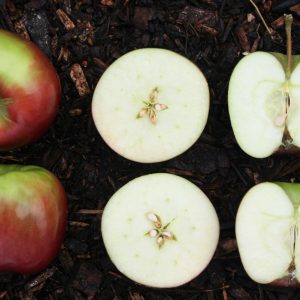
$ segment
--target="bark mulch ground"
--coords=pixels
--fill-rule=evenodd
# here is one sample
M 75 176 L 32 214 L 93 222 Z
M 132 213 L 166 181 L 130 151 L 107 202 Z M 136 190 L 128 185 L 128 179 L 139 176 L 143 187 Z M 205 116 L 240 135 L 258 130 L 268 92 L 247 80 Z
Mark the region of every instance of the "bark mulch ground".
M 35 42 L 49 56 L 60 75 L 63 93 L 62 105 L 55 122 L 47 134 L 33 144 L 14 151 L 0 153 L 0 163 L 36 164 L 53 171 L 62 181 L 69 196 L 69 211 L 68 226 L 63 246 L 56 260 L 42 273 L 30 275 L 0 274 L 0 299 L 115 299 L 148 300 L 171 299 L 300 299 L 300 294 L 297 290 L 260 285 L 250 280 L 242 267 L 236 243 L 234 229 L 235 217 L 241 198 L 250 187 L 262 181 L 300 181 L 300 159 L 296 156 L 275 156 L 265 159 L 254 159 L 243 153 L 236 143 L 230 124 L 227 105 L 227 89 L 231 72 L 244 53 L 259 50 L 285 52 L 285 34 L 282 15 L 291 12 L 295 18 L 293 30 L 294 52 L 300 54 L 300 5 L 298 0 L 268 0 L 256 2 L 269 27 L 273 29 L 273 35 L 269 34 L 249 1 L 227 0 L 164 0 L 160 1 L 144 0 L 48 0 L 21 1 L 17 0 L 0 0 L 0 28 L 5 28 Z M 115 154 L 102 140 L 96 130 L 91 115 L 91 105 L 92 93 L 98 80 L 108 66 L 117 58 L 131 50 L 143 47 L 160 47 L 173 50 L 187 57 L 201 68 L 209 82 L 211 97 L 209 120 L 204 133 L 194 146 L 178 158 L 159 164 L 140 164 L 129 161 Z M 221 232 L 219 245 L 213 259 L 205 271 L 190 283 L 175 289 L 151 289 L 132 282 L 119 273 L 110 261 L 104 248 L 100 233 L 101 212 L 111 195 L 120 187 L 135 177 L 154 172 L 167 172 L 183 176 L 193 182 L 203 190 L 212 201 L 220 218 Z

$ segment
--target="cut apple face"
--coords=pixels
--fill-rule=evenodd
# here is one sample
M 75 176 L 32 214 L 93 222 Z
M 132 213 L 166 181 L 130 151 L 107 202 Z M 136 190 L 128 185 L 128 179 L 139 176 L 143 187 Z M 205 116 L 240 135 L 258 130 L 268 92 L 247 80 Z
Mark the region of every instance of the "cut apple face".
M 268 182 L 259 184 L 248 191 L 241 203 L 238 212 L 236 222 L 236 236 L 241 259 L 244 267 L 249 276 L 256 282 L 264 284 L 274 284 L 286 286 L 298 286 L 300 281 L 300 239 L 299 235 L 300 215 L 300 184 L 284 183 L 270 183 Z
M 209 110 L 209 89 L 205 78 L 197 66 L 187 59 L 176 53 L 168 50 L 147 48 L 130 52 L 116 60 L 106 71 L 100 79 L 94 92 L 92 104 L 92 113 L 95 124 L 100 134 L 104 140 L 115 152 L 128 159 L 139 162 L 146 163 L 165 161 L 181 154 L 194 144 L 201 134 L 206 124 Z
M 255 52 L 244 57 L 238 64 L 234 70 L 230 80 L 228 98 L 229 111 L 232 127 L 237 141 L 240 147 L 249 155 L 258 158 L 263 158 L 271 155 L 280 147 L 287 149 L 293 146 L 300 147 L 300 56 L 292 57 L 291 74 L 287 75 L 286 68 L 287 56 L 282 54 L 277 53 Z
M 199 188 L 185 179 L 174 175 L 158 173 L 140 177 L 129 182 L 114 194 L 106 205 L 102 217 L 101 229 L 105 247 L 112 261 L 120 272 L 136 282 L 147 286 L 165 288 L 178 286 L 186 283 L 200 274 L 211 260 L 217 246 L 219 234 L 219 224 L 217 215 L 214 208 L 209 200 Z

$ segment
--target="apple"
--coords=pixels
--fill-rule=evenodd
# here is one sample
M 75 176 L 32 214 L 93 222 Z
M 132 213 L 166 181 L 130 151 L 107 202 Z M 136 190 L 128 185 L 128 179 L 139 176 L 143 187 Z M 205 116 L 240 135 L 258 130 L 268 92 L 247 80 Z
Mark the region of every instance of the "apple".
M 92 103 L 92 113 L 95 124 L 104 141 L 116 152 L 127 159 L 144 163 L 149 163 L 165 161 L 181 154 L 194 144 L 201 134 L 206 124 L 209 110 L 209 92 L 208 85 L 204 76 L 197 66 L 183 56 L 169 50 L 161 49 L 146 48 L 132 51 L 117 59 L 106 71 L 100 79 L 94 92 Z
M 287 55 L 277 53 L 255 52 L 244 57 L 235 68 L 230 79 L 228 97 L 229 112 L 232 126 L 237 142 L 244 151 L 251 156 L 258 158 L 263 158 L 269 156 L 281 148 L 288 150 L 294 147 L 300 147 L 300 55 L 292 56 L 291 35 L 292 15 L 286 15 L 287 47 Z
M 300 216 L 300 184 L 288 183 L 277 183 L 266 182 L 257 185 L 250 189 L 244 197 L 238 210 L 236 221 L 236 235 L 239 252 L 244 267 L 249 276 L 256 282 L 264 284 L 271 284 L 287 286 L 299 286 L 300 278 L 300 238 L 299 234 Z
M 109 256 L 119 271 L 129 278 L 143 285 L 161 288 L 174 287 L 184 284 L 199 275 L 209 263 L 215 251 L 218 242 L 219 232 L 219 223 L 215 209 L 204 193 L 196 186 L 187 180 L 178 176 L 162 173 L 158 173 L 139 177 L 126 184 L 111 197 L 103 211 L 101 226 L 103 241 Z
M 0 29 L 0 150 L 7 150 L 22 146 L 31 142 L 41 136 L 48 128 L 52 123 L 57 113 L 60 101 L 60 82 L 57 74 L 54 68 L 48 59 L 39 48 L 32 43 L 21 38 L 14 34 Z
M 50 172 L 42 168 L 35 166 L 0 165 L 0 272 L 32 273 L 42 270 L 53 260 L 60 248 L 64 235 L 67 213 L 67 205 L 66 194 L 59 180 Z

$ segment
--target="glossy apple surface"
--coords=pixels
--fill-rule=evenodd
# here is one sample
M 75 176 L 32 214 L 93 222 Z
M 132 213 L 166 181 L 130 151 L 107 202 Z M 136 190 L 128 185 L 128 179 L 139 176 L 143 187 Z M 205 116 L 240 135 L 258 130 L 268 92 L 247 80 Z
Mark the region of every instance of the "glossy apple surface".
M 257 185 L 250 189 L 244 197 L 239 207 L 236 222 L 236 234 L 238 247 L 243 265 L 247 273 L 254 281 L 264 284 L 272 284 L 284 286 L 299 286 L 300 278 L 300 238 L 299 234 L 300 218 L 300 184 L 288 183 L 277 183 L 265 182 Z
M 58 76 L 54 68 L 48 59 L 39 48 L 32 43 L 24 40 L 12 33 L 0 29 L 0 150 L 5 150 L 12 149 L 27 144 L 41 136 L 49 127 L 52 123 L 56 115 L 59 106 L 61 90 Z
M 113 195 L 105 207 L 102 217 L 101 230 L 105 246 L 112 261 L 121 272 L 134 281 L 148 286 L 164 288 L 182 285 L 196 277 L 206 268 L 213 256 L 218 242 L 219 232 L 219 224 L 216 212 L 210 201 L 199 188 L 184 178 L 169 174 L 158 173 L 139 177 L 126 184 Z
M 30 273 L 39 271 L 46 267 L 54 258 L 59 250 L 63 239 L 65 228 L 67 212 L 67 203 L 65 191 L 57 178 L 50 172 L 42 168 L 34 166 L 0 165 L 0 271 L 4 271 L 22 273 Z

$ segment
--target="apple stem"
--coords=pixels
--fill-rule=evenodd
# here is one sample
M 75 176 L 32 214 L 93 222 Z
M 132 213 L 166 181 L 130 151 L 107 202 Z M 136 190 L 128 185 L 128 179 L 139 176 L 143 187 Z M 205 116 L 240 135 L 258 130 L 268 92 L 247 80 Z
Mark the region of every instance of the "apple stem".
M 290 79 L 292 68 L 292 40 L 291 31 L 293 20 L 293 16 L 290 14 L 285 14 L 284 17 L 285 23 L 285 27 L 287 39 L 287 66 L 286 73 L 287 79 Z

